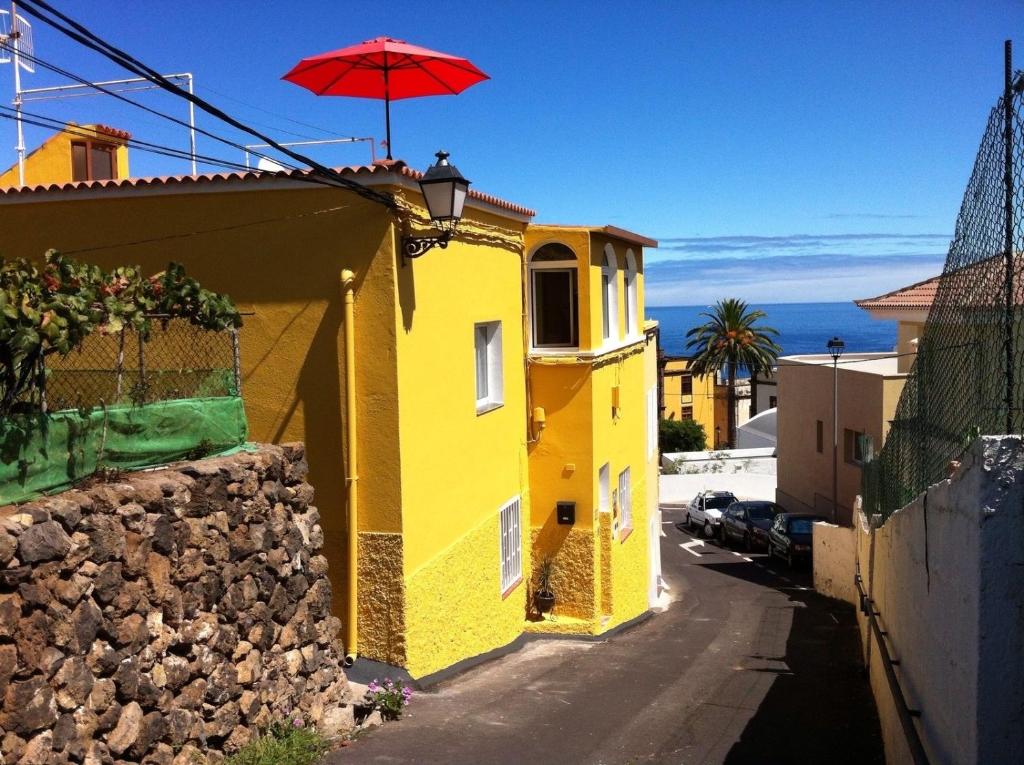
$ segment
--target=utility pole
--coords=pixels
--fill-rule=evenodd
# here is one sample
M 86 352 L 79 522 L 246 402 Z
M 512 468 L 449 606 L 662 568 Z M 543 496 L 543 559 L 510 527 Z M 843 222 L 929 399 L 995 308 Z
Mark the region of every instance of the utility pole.
M 14 73 L 15 90 L 14 103 L 16 114 L 17 136 L 17 143 L 16 148 L 18 165 L 19 181 L 20 186 L 25 186 L 25 153 L 24 128 L 22 118 L 22 102 L 20 68 L 21 70 L 20 47 L 21 30 L 18 19 L 16 2 L 11 2 L 11 18 L 12 62 Z

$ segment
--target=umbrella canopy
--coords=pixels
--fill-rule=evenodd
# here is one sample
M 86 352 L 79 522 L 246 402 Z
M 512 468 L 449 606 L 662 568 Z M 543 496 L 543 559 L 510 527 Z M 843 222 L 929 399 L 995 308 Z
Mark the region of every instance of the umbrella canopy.
M 489 77 L 466 59 L 431 50 L 386 37 L 380 37 L 349 47 L 304 58 L 282 78 L 304 87 L 317 94 L 381 99 L 385 101 L 388 158 L 391 159 L 390 104 L 392 100 L 435 95 L 455 95 Z

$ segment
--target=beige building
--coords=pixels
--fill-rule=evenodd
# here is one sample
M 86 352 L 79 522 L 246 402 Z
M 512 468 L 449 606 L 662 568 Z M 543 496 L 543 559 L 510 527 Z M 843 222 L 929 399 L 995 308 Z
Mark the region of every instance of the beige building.
M 874 298 L 856 301 L 857 305 L 870 313 L 873 318 L 898 321 L 896 353 L 844 353 L 837 367 L 838 418 L 834 417 L 832 358 L 827 354 L 780 357 L 777 371 L 778 421 L 777 501 L 792 512 L 815 512 L 849 526 L 854 499 L 861 492 L 861 467 L 872 448 L 876 452 L 883 444 L 896 409 L 938 281 L 936 277 Z M 833 442 L 837 418 L 839 423 L 836 455 L 837 503 L 833 508 Z

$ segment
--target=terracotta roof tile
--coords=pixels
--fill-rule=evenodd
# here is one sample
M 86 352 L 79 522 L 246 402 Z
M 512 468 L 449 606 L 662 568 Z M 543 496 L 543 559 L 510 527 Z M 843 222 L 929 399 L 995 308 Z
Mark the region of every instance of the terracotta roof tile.
M 17 197 L 55 192 L 110 188 L 115 189 L 161 186 L 183 186 L 229 183 L 252 183 L 269 178 L 299 178 L 313 176 L 313 170 L 299 170 L 272 172 L 255 170 L 187 175 L 176 175 L 48 184 L 0 189 L 0 197 Z M 423 177 L 423 173 L 409 167 L 402 161 L 384 161 L 369 165 L 333 168 L 343 176 L 357 178 L 361 176 L 396 174 L 417 181 Z M 535 216 L 535 210 L 471 189 L 469 197 L 510 212 L 529 217 Z
M 930 308 L 934 300 L 941 277 L 937 276 L 872 298 L 863 299 L 854 301 L 858 307 L 869 309 L 925 309 Z

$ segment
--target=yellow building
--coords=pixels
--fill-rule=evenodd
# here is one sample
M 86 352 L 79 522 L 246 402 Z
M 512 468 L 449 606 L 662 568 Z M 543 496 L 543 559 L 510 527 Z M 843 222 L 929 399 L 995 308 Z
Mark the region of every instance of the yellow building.
M 719 448 L 726 437 L 728 404 L 726 386 L 717 384 L 714 375 L 695 376 L 688 370 L 693 359 L 683 356 L 666 356 L 663 360 L 663 405 L 662 418 L 672 420 L 692 419 L 703 427 L 706 438 L 706 447 L 710 449 Z
M 558 601 L 552 616 L 531 625 L 533 630 L 598 634 L 647 610 L 655 570 L 651 567 L 652 512 L 657 460 L 656 425 L 656 380 L 652 381 L 657 351 L 652 325 L 644 325 L 642 247 L 657 246 L 654 241 L 620 229 L 541 225 L 526 229 L 529 299 L 529 396 L 534 417 L 529 454 L 533 566 L 548 558 L 555 566 L 554 588 Z
M 103 265 L 137 264 L 156 273 L 169 261 L 182 262 L 205 286 L 230 294 L 247 315 L 241 337 L 245 404 L 254 441 L 304 441 L 334 585 L 335 610 L 342 618 L 348 651 L 403 668 L 418 679 L 516 640 L 529 626 L 531 564 L 550 554 L 559 564 L 551 629 L 597 632 L 645 612 L 651 577 L 648 519 L 657 499 L 650 473 L 654 452 L 644 424 L 653 351 L 642 326 L 642 238 L 612 229 L 566 229 L 564 238 L 578 258 L 570 321 L 579 347 L 535 348 L 531 337 L 553 338 L 559 331 L 550 312 L 538 316 L 524 301 L 558 307 L 558 277 L 535 276 L 531 255 L 546 235 L 529 226 L 532 210 L 471 191 L 459 232 L 449 244 L 414 260 L 402 257 L 402 237 L 427 233 L 418 173 L 397 161 L 341 170 L 342 177 L 397 200 L 397 209 L 348 189 L 309 183 L 307 173 L 230 173 L 9 188 L 0 194 L 7 230 L 4 257 L 39 257 L 51 247 Z M 590 563 L 579 570 L 559 535 L 555 505 L 562 500 L 577 501 L 577 525 L 593 546 Z M 614 483 L 627 467 L 626 491 L 600 502 L 598 469 L 607 462 Z M 612 301 L 617 340 L 602 341 L 601 294 Z M 357 557 L 349 557 L 349 517 L 357 515 Z
M 70 122 L 62 132 L 54 134 L 28 155 L 25 160 L 25 185 L 60 184 L 83 181 L 121 179 L 130 177 L 127 143 L 131 137 L 127 132 L 102 125 L 78 125 Z M 0 189 L 19 186 L 19 166 L 15 164 L 0 174 Z

